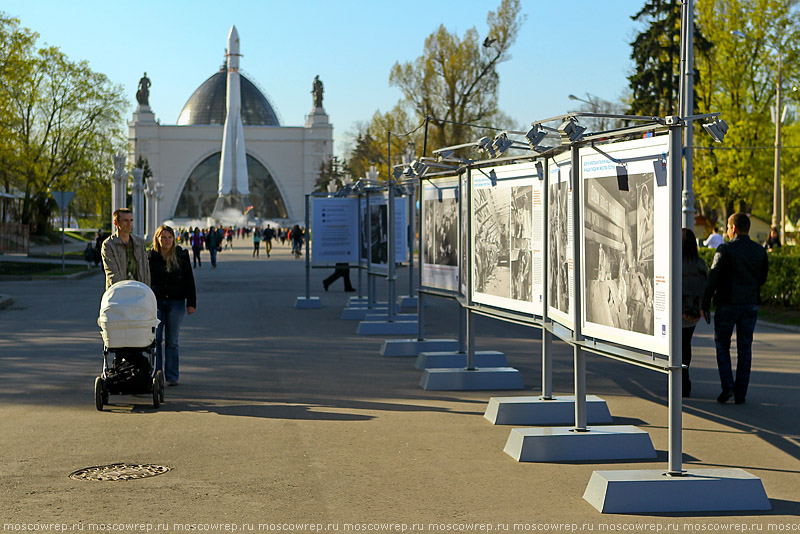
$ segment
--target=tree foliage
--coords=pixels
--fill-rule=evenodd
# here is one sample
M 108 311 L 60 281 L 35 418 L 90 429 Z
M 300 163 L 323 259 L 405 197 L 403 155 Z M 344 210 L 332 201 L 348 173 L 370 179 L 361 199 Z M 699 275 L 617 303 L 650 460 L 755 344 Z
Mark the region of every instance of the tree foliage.
M 0 106 L 2 145 L 0 149 L 0 184 L 8 191 L 15 189 L 24 194 L 22 222 L 35 224 L 40 232 L 46 231 L 50 214 L 56 207 L 50 194 L 51 190 L 74 190 L 78 192 L 74 201 L 76 209 L 90 208 L 94 200 L 87 197 L 103 183 L 109 184 L 107 175 L 111 154 L 125 146 L 121 128 L 125 103 L 121 87 L 111 83 L 105 75 L 92 71 L 86 61 L 72 61 L 56 47 L 36 48 L 37 34 L 19 26 L 19 21 L 0 13 Z
M 520 0 L 501 0 L 499 8 L 487 14 L 488 35 L 482 40 L 476 28 L 469 29 L 461 36 L 451 32 L 443 25 L 426 38 L 422 55 L 413 61 L 395 63 L 390 72 L 389 84 L 402 90 L 403 99 L 388 113 L 376 112 L 366 127 L 359 129 L 353 150 L 359 149 L 359 155 L 350 159 L 357 177 L 368 165 L 364 158 L 376 158 L 368 162 L 379 166 L 382 178 L 388 176 L 388 130 L 398 135 L 391 139 L 393 163 L 397 163 L 406 151 L 409 142 L 413 142 L 421 156 L 423 144 L 423 129 L 417 129 L 427 116 L 439 119 L 430 121 L 428 147 L 438 147 L 474 141 L 480 135 L 488 135 L 492 133 L 454 123 L 476 124 L 500 127 L 509 127 L 510 120 L 498 108 L 499 76 L 497 72 L 498 65 L 511 59 L 510 50 L 525 19 L 522 13 Z M 377 160 L 377 153 L 384 156 Z
M 796 46 L 800 32 L 796 0 L 705 0 L 697 4 L 697 24 L 713 45 L 710 49 L 696 53 L 696 65 L 701 77 L 696 89 L 696 103 L 699 113 L 720 112 L 730 127 L 722 146 L 716 145 L 698 126 L 695 138 L 695 193 L 700 212 L 713 219 L 724 219 L 735 210 L 746 210 L 765 220 L 770 220 L 772 210 L 775 127 L 770 109 L 775 106 L 779 50 L 781 55 L 784 93 L 797 83 L 800 66 Z M 783 150 L 782 176 L 790 192 L 798 190 L 799 150 Z M 784 145 L 800 145 L 800 132 L 795 121 L 789 119 L 784 124 Z M 746 40 L 732 35 L 732 30 L 746 34 Z

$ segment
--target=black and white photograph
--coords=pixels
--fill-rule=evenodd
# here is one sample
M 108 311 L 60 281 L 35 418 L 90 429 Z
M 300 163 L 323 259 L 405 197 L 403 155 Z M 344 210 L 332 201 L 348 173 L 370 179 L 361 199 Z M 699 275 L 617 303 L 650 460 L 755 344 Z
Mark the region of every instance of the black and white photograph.
M 469 267 L 468 258 L 468 241 L 469 237 L 468 224 L 469 205 L 468 186 L 468 179 L 466 173 L 460 177 L 459 181 L 460 185 L 458 193 L 460 200 L 459 204 L 460 210 L 460 261 L 459 272 L 460 286 L 462 294 L 466 295 L 468 291 L 467 284 L 467 275 Z
M 585 180 L 584 213 L 585 236 L 584 255 L 586 321 L 651 336 L 654 332 L 654 259 L 653 200 L 654 173 L 628 174 L 628 190 L 620 190 L 617 174 Z
M 435 264 L 436 253 L 435 238 L 435 208 L 434 204 L 438 200 L 430 198 L 423 199 L 423 217 L 422 226 L 423 258 L 422 260 L 424 264 Z
M 422 250 L 423 256 L 422 283 L 426 286 L 449 291 L 458 291 L 459 224 L 458 182 L 456 178 L 451 178 L 441 178 L 427 182 L 422 191 Z
M 533 186 L 528 186 L 511 187 L 511 266 L 511 299 L 529 302 L 533 302 L 533 271 L 532 267 L 533 229 Z
M 569 263 L 570 259 L 569 226 L 571 222 L 569 218 L 569 167 L 559 169 L 553 162 L 551 167 L 548 197 L 548 296 L 549 306 L 568 316 L 570 312 L 569 285 Z
M 511 233 L 510 229 L 511 187 L 486 187 L 473 190 L 472 208 L 473 212 L 472 219 L 474 239 L 473 244 L 473 291 L 503 298 L 511 298 L 511 265 L 510 245 Z
M 374 264 L 388 264 L 388 221 L 387 204 L 383 203 L 378 205 L 370 204 L 370 211 L 371 237 L 371 262 Z

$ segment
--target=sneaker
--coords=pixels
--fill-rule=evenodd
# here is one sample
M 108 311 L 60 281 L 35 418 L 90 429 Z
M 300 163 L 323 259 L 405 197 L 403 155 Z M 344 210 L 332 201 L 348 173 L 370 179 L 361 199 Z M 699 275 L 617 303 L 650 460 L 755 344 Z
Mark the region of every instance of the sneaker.
M 735 404 L 745 404 L 746 402 L 746 398 L 744 397 L 740 397 L 742 398 L 735 398 L 734 400 Z
M 354 288 L 347 288 L 343 291 L 348 292 L 354 292 L 357 290 Z
M 726 403 L 733 395 L 733 391 L 731 390 L 723 390 L 717 398 L 717 402 L 720 403 Z
M 168 380 L 167 383 L 168 386 L 176 386 L 178 385 L 178 381 L 176 380 Z
M 323 281 L 323 286 L 325 291 L 327 292 L 328 290 L 329 284 L 327 282 Z

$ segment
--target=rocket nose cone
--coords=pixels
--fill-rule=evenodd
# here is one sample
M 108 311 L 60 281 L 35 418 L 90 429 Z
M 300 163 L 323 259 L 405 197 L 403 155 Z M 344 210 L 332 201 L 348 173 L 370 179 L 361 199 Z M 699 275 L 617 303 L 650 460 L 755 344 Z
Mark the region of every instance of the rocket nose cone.
M 228 38 L 229 45 L 233 43 L 237 44 L 238 46 L 239 40 L 239 34 L 234 24 L 230 29 L 229 31 Z

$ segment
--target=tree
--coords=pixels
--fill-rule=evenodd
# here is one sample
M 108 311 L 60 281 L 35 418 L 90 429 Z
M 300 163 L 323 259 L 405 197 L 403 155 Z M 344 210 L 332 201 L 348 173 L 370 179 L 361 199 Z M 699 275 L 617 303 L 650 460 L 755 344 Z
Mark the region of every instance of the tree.
M 110 82 L 106 76 L 92 71 L 86 61 L 73 62 L 55 46 L 34 50 L 36 34 L 18 26 L 20 22 L 0 14 L 0 34 L 3 38 L 3 48 L 17 51 L 0 68 L 0 111 L 3 115 L 3 134 L 4 146 L 0 154 L 3 165 L 3 184 L 8 188 L 17 188 L 24 194 L 22 223 L 33 223 L 40 234 L 48 228 L 50 214 L 56 207 L 50 190 L 74 190 L 87 180 L 105 180 L 110 155 L 124 146 L 122 115 L 126 106 L 121 87 Z
M 652 116 L 678 115 L 679 106 L 680 54 L 681 0 L 648 0 L 640 11 L 630 18 L 648 25 L 631 43 L 632 49 L 631 57 L 635 65 L 633 74 L 628 77 L 632 95 L 629 112 L 635 115 Z M 711 45 L 697 26 L 693 35 L 695 51 L 707 51 Z M 699 82 L 697 70 L 695 76 L 695 85 Z
M 796 44 L 800 35 L 796 0 L 706 0 L 698 4 L 697 23 L 714 47 L 696 54 L 697 66 L 702 78 L 696 90 L 698 112 L 719 112 L 730 127 L 722 146 L 717 145 L 699 128 L 695 138 L 695 145 L 704 149 L 695 151 L 695 193 L 700 212 L 713 219 L 724 219 L 734 211 L 744 210 L 768 221 L 772 210 L 772 194 L 775 128 L 770 107 L 774 107 L 777 70 L 777 50 L 781 51 L 784 90 L 797 83 L 800 66 Z M 798 163 L 798 151 L 785 150 L 782 174 L 790 191 L 796 191 L 798 186 L 797 165 L 787 165 L 787 161 Z M 786 122 L 784 145 L 798 138 L 797 125 Z M 732 35 L 730 31 L 742 31 L 748 38 L 740 39 Z
M 338 157 L 335 156 L 326 161 L 322 161 L 319 168 L 318 177 L 315 183 L 315 192 L 328 192 L 328 187 L 332 182 L 337 189 L 343 187 L 345 176 L 343 169 L 344 165 L 340 164 Z
M 430 123 L 428 146 L 433 148 L 473 141 L 481 135 L 490 135 L 492 131 L 482 131 L 454 123 L 463 123 L 508 127 L 510 122 L 497 106 L 499 81 L 497 66 L 511 58 L 509 51 L 516 39 L 525 17 L 521 12 L 520 0 L 502 0 L 497 10 L 487 14 L 488 34 L 482 41 L 475 28 L 468 29 L 462 37 L 449 31 L 443 24 L 425 40 L 423 54 L 414 61 L 394 64 L 390 74 L 390 85 L 397 87 L 403 92 L 404 99 L 388 113 L 376 112 L 364 134 L 369 133 L 372 147 L 367 150 L 371 158 L 375 148 L 380 147 L 383 154 L 387 153 L 387 130 L 399 135 L 392 139 L 392 154 L 402 155 L 408 142 L 413 141 L 417 147 L 422 147 L 422 129 L 409 136 L 399 136 L 413 131 L 428 117 L 436 118 Z M 388 176 L 388 165 L 385 161 L 380 164 L 382 177 Z

